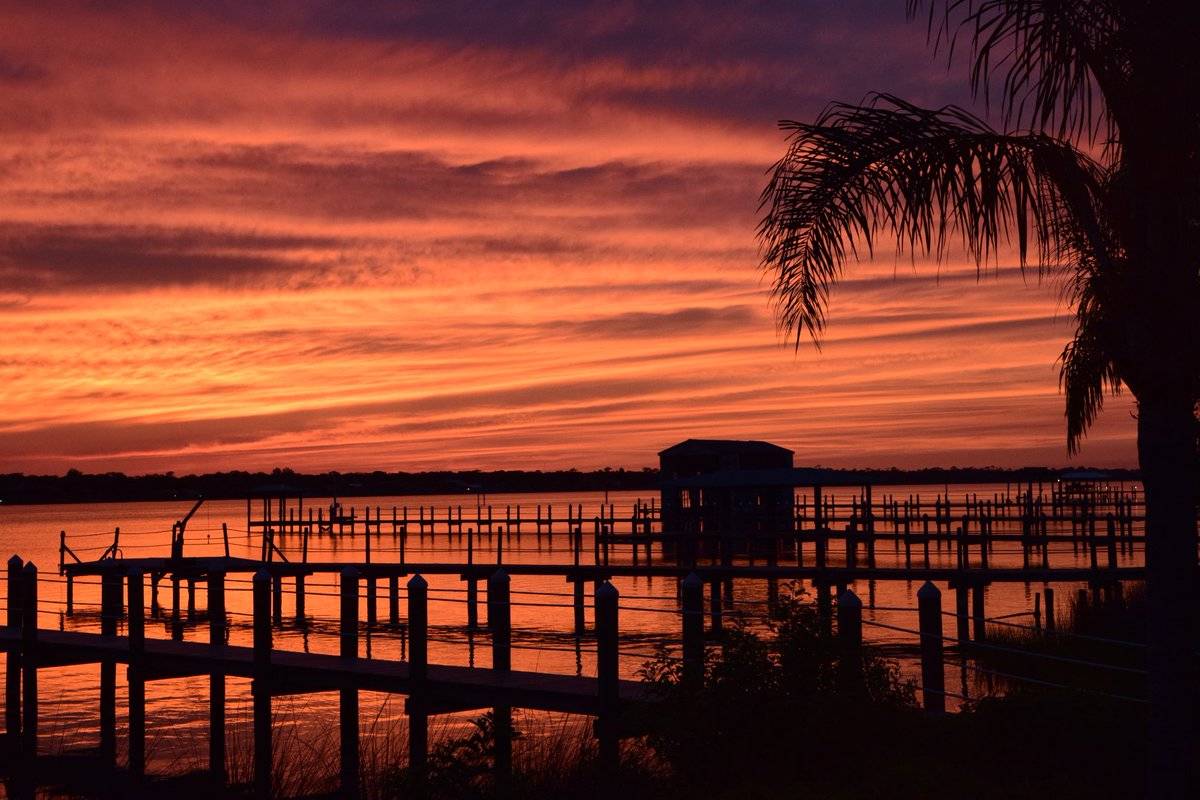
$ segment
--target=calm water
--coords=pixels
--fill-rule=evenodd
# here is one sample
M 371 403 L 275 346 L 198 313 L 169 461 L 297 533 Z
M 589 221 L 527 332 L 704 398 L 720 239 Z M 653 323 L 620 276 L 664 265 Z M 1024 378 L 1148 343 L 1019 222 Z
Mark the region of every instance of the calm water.
M 123 557 L 168 555 L 171 525 L 191 508 L 190 501 L 146 503 L 0 507 L 0 542 L 5 557 L 13 553 L 37 563 L 44 580 L 40 588 L 41 626 L 73 630 L 99 630 L 97 579 L 76 581 L 74 617 L 65 617 L 65 583 L 58 577 L 59 531 L 67 531 L 69 545 L 85 560 L 99 557 L 119 525 Z M 513 668 L 594 675 L 594 643 L 574 638 L 570 588 L 561 578 L 513 577 Z M 207 744 L 207 678 L 156 681 L 148 686 L 148 750 L 151 772 L 172 772 L 203 767 Z M 98 665 L 43 670 L 41 674 L 42 748 L 47 751 L 92 747 L 98 742 Z M 680 629 L 675 579 L 619 578 L 614 581 L 621 594 L 621 669 L 630 678 L 659 642 L 674 642 Z M 454 576 L 430 576 L 430 660 L 437 663 L 489 666 L 490 654 L 486 632 L 467 634 L 464 585 Z M 275 633 L 277 649 L 337 652 L 337 587 L 333 576 L 312 576 L 307 581 L 307 626 L 289 622 L 295 606 L 290 581 L 285 582 L 284 627 Z M 282 728 L 281 745 L 318 753 L 335 771 L 337 742 L 328 735 L 337 713 L 335 692 L 277 699 L 274 706 Z M 258 558 L 260 539 L 247 533 L 245 501 L 207 501 L 188 524 L 186 555 L 222 554 L 222 522 L 230 528 L 230 555 Z M 915 610 L 917 583 L 893 581 L 851 584 L 865 603 L 866 637 L 896 645 L 917 643 L 913 635 L 869 625 L 873 621 L 904 628 L 916 628 Z M 362 693 L 364 752 L 395 746 L 397 730 L 403 727 L 403 698 Z M 572 560 L 566 536 L 538 538 L 528 523 L 520 536 L 504 541 L 504 563 L 566 563 Z M 564 516 L 567 504 L 582 504 L 584 519 L 599 515 L 604 493 L 488 496 L 499 521 L 506 505 L 521 505 L 522 519 L 531 519 L 537 503 L 554 505 L 556 517 Z M 247 774 L 249 681 L 228 679 L 230 749 L 233 775 Z M 993 618 L 1029 612 L 1041 585 L 995 584 L 987 589 L 987 614 Z M 422 539 L 409 532 L 406 561 L 465 562 L 465 545 L 443 534 Z M 230 575 L 227 586 L 233 643 L 250 644 L 250 576 Z M 309 560 L 351 562 L 363 559 L 364 535 L 311 538 Z M 364 655 L 374 658 L 403 659 L 406 645 L 402 631 L 381 628 L 364 637 Z M 767 591 L 759 582 L 736 584 L 734 612 L 759 617 Z M 381 506 L 387 519 L 393 506 L 409 506 L 411 521 L 427 496 L 346 499 L 345 507 Z M 1051 545 L 1053 566 L 1087 566 L 1088 556 L 1067 544 Z M 1017 543 L 997 543 L 990 559 L 995 566 L 1020 566 L 1022 557 Z M 626 521 L 637 498 L 651 499 L 648 492 L 613 492 L 606 499 Z M 396 543 L 388 532 L 372 540 L 373 562 L 397 561 Z M 473 515 L 479 496 L 436 497 L 440 518 L 448 507 L 462 506 L 464 517 Z M 879 566 L 904 565 L 903 552 L 886 541 L 876 546 Z M 495 561 L 497 537 L 475 543 L 476 562 Z M 148 621 L 147 637 L 170 638 L 169 613 L 160 621 Z M 889 487 L 886 492 L 901 498 L 920 492 L 927 501 L 935 492 L 929 487 Z M 989 498 L 1005 486 L 951 487 L 952 495 L 970 491 Z M 953 549 L 933 547 L 932 565 L 953 566 Z M 947 689 L 974 691 L 953 667 L 948 667 Z M 121 726 L 125 710 L 123 670 L 118 670 L 118 718 Z M 185 626 L 184 638 L 207 640 L 207 625 Z M 387 622 L 386 580 L 379 591 L 379 620 Z M 584 562 L 591 557 L 591 525 L 584 525 Z M 298 554 L 299 536 L 283 540 L 284 551 Z M 1122 565 L 1141 563 L 1141 552 L 1121 556 Z M 169 582 L 160 586 L 160 602 L 170 604 Z M 204 585 L 197 585 L 197 608 L 206 607 Z M 306 500 L 312 508 L 328 507 L 329 499 Z M 944 585 L 943 608 L 952 608 L 952 596 Z M 1029 625 L 1030 618 L 1015 616 L 1010 622 Z M 915 664 L 904 660 L 904 671 L 915 674 Z M 914 564 L 924 561 L 914 549 Z

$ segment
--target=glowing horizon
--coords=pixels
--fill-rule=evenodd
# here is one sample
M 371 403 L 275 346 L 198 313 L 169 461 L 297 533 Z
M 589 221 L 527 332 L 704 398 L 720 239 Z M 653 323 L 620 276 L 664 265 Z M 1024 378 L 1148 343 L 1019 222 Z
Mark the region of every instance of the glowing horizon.
M 960 76 L 927 54 L 921 25 L 905 25 L 902 3 L 861 1 L 836 9 L 791 3 L 738 13 L 697 3 L 657 14 L 585 4 L 547 13 L 518 5 L 489 10 L 306 3 L 252 10 L 224 5 L 181 11 L 166 3 L 88 7 L 48 4 L 13 11 L 0 40 L 0 92 L 9 111 L 0 128 L 1 222 L 0 472 L 295 470 L 648 467 L 662 448 L 687 437 L 762 438 L 795 449 L 797 464 L 874 467 L 1136 464 L 1129 395 L 1111 401 L 1077 459 L 1068 460 L 1056 362 L 1072 323 L 1056 287 L 1003 261 L 978 274 L 965 259 L 936 265 L 884 257 L 853 267 L 833 296 L 823 348 L 793 347 L 774 328 L 754 237 L 764 173 L 784 150 L 776 119 L 812 117 L 826 102 L 884 89 L 923 103 L 965 102 Z

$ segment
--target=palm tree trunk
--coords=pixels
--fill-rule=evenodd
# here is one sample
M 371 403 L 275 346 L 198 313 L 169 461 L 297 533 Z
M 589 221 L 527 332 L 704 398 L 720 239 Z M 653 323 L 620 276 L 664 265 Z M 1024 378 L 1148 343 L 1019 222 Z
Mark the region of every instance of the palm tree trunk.
M 1190 391 L 1145 391 L 1139 398 L 1138 444 L 1142 477 L 1146 493 L 1146 561 L 1148 616 L 1147 624 L 1150 715 L 1148 737 L 1148 797 L 1161 798 L 1194 798 L 1197 746 L 1196 710 L 1197 648 L 1194 619 L 1197 608 L 1197 551 L 1196 532 L 1197 462 L 1194 408 Z

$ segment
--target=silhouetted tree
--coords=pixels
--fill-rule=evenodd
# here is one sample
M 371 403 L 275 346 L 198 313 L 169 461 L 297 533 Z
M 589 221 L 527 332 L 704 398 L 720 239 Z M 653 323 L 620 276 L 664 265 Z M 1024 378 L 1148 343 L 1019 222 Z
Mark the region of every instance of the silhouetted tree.
M 779 318 L 788 335 L 820 337 L 829 293 L 848 258 L 871 250 L 882 235 L 906 250 L 941 258 L 960 241 L 981 267 L 1004 246 L 1015 245 L 1022 267 L 1034 262 L 1041 274 L 1064 275 L 1076 317 L 1076 333 L 1062 354 L 1060 383 L 1066 395 L 1067 447 L 1074 452 L 1108 393 L 1127 386 L 1138 403 L 1138 456 L 1146 489 L 1150 724 L 1150 790 L 1153 797 L 1188 797 L 1196 744 L 1195 678 L 1197 403 L 1200 398 L 1200 110 L 1195 91 L 1200 75 L 1200 16 L 1193 3 L 1138 0 L 943 0 L 929 6 L 928 34 L 936 49 L 969 43 L 970 82 L 976 97 L 997 98 L 1001 130 L 961 108 L 924 109 L 888 95 L 875 95 L 862 105 L 832 104 L 813 123 L 783 122 L 791 143 L 763 194 L 765 213 L 760 230 L 765 266 L 774 273 Z M 909 0 L 909 15 L 918 14 L 925 3 Z

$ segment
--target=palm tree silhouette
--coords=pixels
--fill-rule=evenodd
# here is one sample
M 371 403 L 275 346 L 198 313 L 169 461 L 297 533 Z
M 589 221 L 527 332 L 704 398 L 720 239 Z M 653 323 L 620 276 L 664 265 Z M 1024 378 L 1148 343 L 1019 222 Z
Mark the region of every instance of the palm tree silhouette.
M 806 335 L 818 341 L 825 325 L 828 295 L 847 261 L 872 250 L 883 236 L 900 250 L 944 258 L 949 247 L 964 246 L 980 267 L 1001 248 L 1015 246 L 1022 267 L 1065 277 L 1076 320 L 1076 333 L 1061 355 L 1060 384 L 1066 396 L 1067 448 L 1074 453 L 1108 394 L 1128 386 L 1138 405 L 1138 450 L 1147 503 L 1147 541 L 1150 797 L 1189 797 L 1196 750 L 1196 592 L 1197 414 L 1200 383 L 1200 109 L 1195 86 L 1200 77 L 1200 15 L 1192 3 L 1145 0 L 943 0 L 928 6 L 928 35 L 936 50 L 969 43 L 970 84 L 977 99 L 997 100 L 1003 131 L 959 107 L 924 109 L 887 94 L 872 95 L 861 105 L 833 103 L 812 123 L 783 121 L 790 143 L 762 195 L 764 215 L 759 232 L 764 266 L 774 277 L 774 296 L 781 328 L 799 344 Z M 908 0 L 910 18 L 926 4 Z

